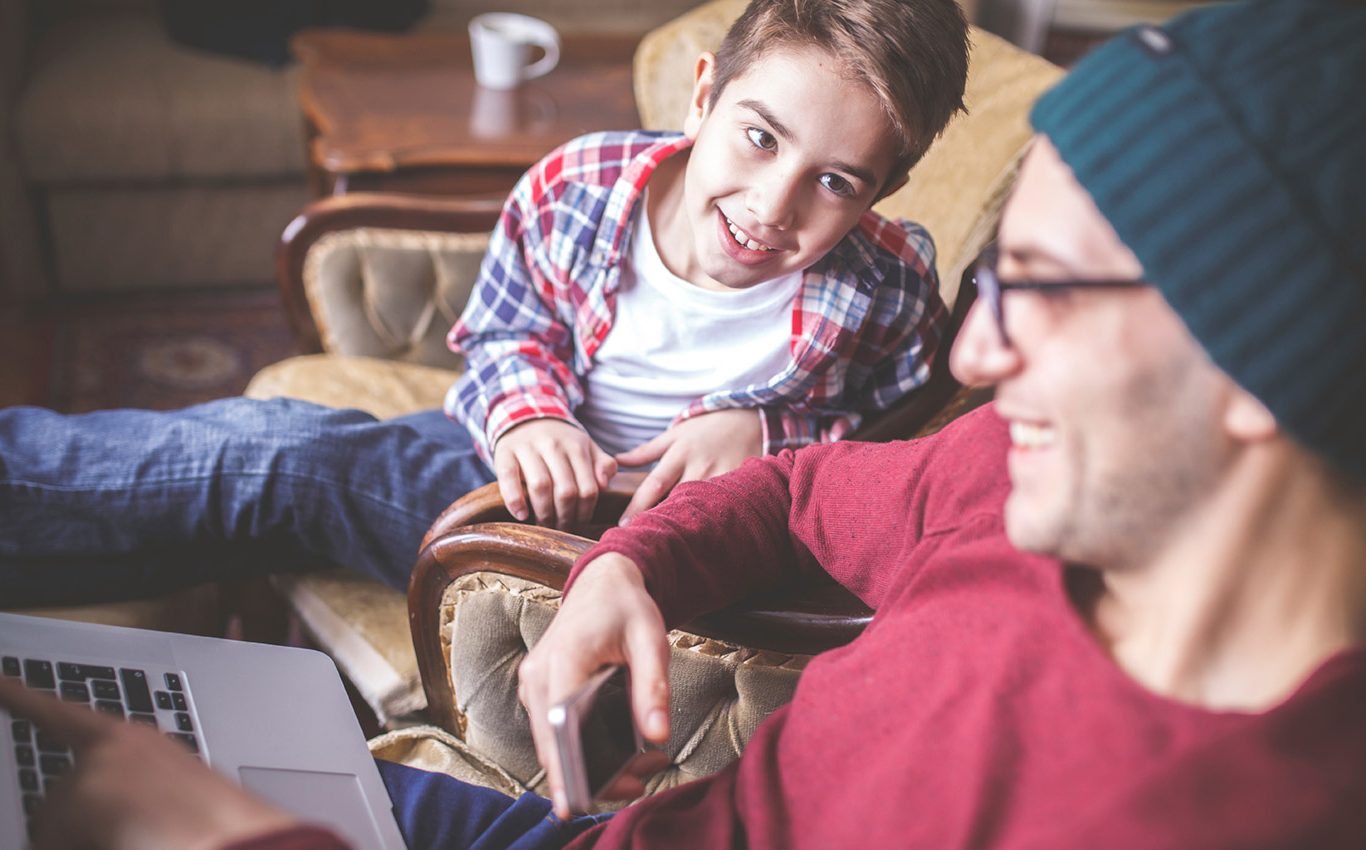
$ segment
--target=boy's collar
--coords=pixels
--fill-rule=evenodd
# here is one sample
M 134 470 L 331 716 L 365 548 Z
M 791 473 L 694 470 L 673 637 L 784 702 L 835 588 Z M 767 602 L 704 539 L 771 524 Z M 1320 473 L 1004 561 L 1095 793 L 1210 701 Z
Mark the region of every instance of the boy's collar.
M 613 187 L 607 209 L 620 208 L 621 215 L 609 217 L 611 226 L 599 228 L 591 260 L 598 265 L 615 265 L 619 262 L 633 212 L 643 195 L 646 185 L 657 168 L 665 159 L 690 147 L 693 141 L 682 132 L 661 134 L 659 141 L 642 150 L 625 168 Z

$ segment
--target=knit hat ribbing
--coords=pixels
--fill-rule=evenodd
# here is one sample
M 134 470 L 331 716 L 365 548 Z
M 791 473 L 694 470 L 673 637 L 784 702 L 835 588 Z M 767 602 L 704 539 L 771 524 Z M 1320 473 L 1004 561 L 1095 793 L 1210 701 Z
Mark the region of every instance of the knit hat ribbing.
M 1155 284 L 1219 367 L 1267 406 L 1288 434 L 1347 474 L 1366 481 L 1366 4 L 1344 0 L 1265 0 L 1223 4 L 1184 15 L 1162 27 L 1136 27 L 1097 48 L 1035 105 L 1030 118 L 1036 130 L 1046 135 Z

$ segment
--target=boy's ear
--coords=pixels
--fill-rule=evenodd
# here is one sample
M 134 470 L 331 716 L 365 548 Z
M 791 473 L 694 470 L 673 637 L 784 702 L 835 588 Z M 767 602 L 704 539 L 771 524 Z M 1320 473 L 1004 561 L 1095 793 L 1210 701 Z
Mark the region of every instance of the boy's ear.
M 714 78 L 715 56 L 712 52 L 703 52 L 698 58 L 696 65 L 694 86 L 683 128 L 685 135 L 689 138 L 695 140 L 708 113 Z

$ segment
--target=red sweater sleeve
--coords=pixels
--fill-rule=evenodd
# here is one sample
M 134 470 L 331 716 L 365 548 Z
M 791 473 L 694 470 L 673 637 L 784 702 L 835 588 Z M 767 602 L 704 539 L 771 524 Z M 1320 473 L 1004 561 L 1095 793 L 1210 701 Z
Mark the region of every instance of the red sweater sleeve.
M 220 850 L 350 850 L 350 847 L 332 832 L 322 827 L 307 825 L 300 825 L 279 830 L 234 843 Z
M 759 591 L 821 568 L 875 609 L 880 603 L 906 553 L 935 531 L 962 523 L 968 513 L 999 511 L 1008 488 L 1004 463 L 1008 437 L 1004 425 L 990 406 L 966 415 L 938 434 L 918 440 L 879 444 L 844 441 L 751 460 L 729 475 L 679 486 L 662 505 L 637 517 L 627 528 L 611 530 L 578 561 L 566 587 L 566 593 L 585 564 L 605 552 L 618 552 L 641 567 L 648 589 L 671 627 Z

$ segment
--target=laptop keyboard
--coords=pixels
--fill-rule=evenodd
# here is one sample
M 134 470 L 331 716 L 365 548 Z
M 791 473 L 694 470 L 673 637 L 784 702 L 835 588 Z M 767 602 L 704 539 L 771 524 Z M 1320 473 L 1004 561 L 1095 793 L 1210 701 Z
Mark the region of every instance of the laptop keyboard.
M 142 723 L 157 728 L 198 755 L 201 750 L 186 678 L 181 672 L 150 672 L 142 669 L 7 655 L 0 659 L 0 671 L 4 676 L 20 679 L 29 687 L 53 693 L 65 701 L 84 704 L 97 711 L 132 722 Z M 73 754 L 64 745 L 47 737 L 26 719 L 12 718 L 10 727 L 24 812 L 30 818 L 50 787 L 73 766 Z

